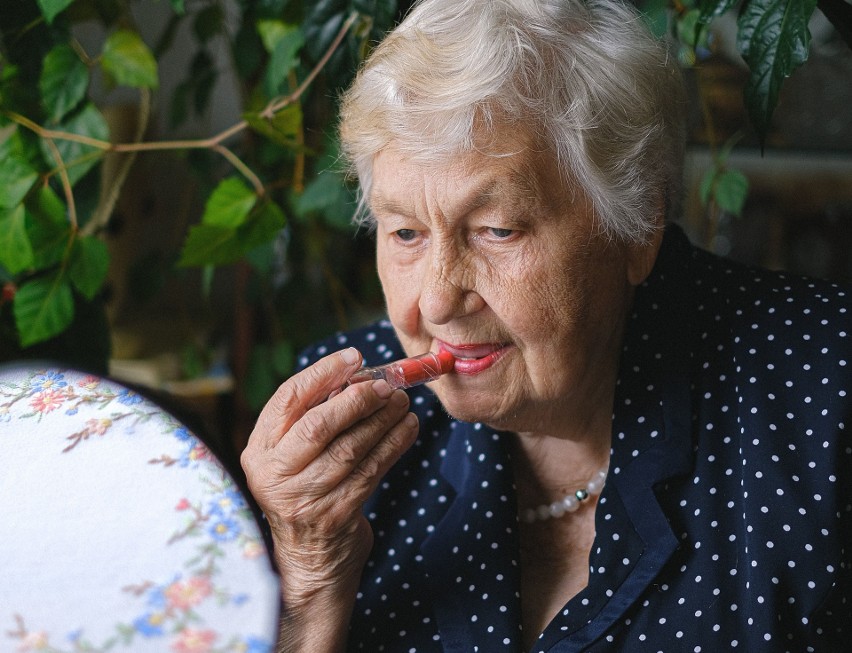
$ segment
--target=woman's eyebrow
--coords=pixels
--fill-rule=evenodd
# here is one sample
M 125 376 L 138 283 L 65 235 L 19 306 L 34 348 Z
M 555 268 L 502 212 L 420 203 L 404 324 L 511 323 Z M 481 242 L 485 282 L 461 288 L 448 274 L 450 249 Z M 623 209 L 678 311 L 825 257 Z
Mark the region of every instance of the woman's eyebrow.
M 401 205 L 394 197 L 386 197 L 382 195 L 374 195 L 370 197 L 368 202 L 371 212 L 392 213 L 404 213 Z
M 526 174 L 522 171 L 511 171 L 508 175 L 488 178 L 480 186 L 471 188 L 456 204 L 457 214 L 465 215 L 490 203 L 504 201 L 511 207 L 538 198 L 538 184 L 534 174 Z M 369 204 L 371 211 L 375 213 L 405 215 L 409 214 L 409 207 L 395 195 L 379 192 L 375 192 L 370 199 Z

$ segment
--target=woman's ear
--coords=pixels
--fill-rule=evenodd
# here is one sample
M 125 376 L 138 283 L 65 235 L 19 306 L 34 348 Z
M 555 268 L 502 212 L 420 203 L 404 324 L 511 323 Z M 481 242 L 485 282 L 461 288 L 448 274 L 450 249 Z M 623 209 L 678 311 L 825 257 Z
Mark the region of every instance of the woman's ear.
M 653 232 L 644 242 L 630 245 L 628 246 L 627 257 L 627 274 L 629 283 L 634 286 L 640 285 L 647 277 L 653 268 L 662 240 L 664 229 L 662 226 L 658 226 Z
M 665 195 L 658 201 L 658 209 L 653 232 L 641 243 L 632 244 L 627 247 L 627 274 L 629 283 L 634 286 L 640 285 L 647 277 L 653 268 L 663 238 L 666 209 Z

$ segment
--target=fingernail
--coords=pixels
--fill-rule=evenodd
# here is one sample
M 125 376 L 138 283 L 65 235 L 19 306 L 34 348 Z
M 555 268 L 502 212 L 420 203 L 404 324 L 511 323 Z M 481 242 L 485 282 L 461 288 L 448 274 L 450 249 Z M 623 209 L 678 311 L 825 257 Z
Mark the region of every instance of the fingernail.
M 350 348 L 345 349 L 340 352 L 341 357 L 346 364 L 352 365 L 358 362 L 360 357 L 358 351 L 354 348 L 350 347 Z
M 381 398 L 386 399 L 390 397 L 394 390 L 385 380 L 378 380 L 373 382 L 372 387 L 374 392 Z
M 405 425 L 410 428 L 415 428 L 418 424 L 418 420 L 417 416 L 413 413 L 409 412 L 404 419 Z

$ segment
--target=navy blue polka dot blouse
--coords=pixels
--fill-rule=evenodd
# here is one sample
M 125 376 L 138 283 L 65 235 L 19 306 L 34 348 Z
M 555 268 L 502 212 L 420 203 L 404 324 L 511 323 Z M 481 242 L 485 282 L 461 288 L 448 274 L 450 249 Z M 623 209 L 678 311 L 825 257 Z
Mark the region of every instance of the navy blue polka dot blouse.
M 610 473 L 596 512 L 596 537 L 589 558 L 589 585 L 569 601 L 539 637 L 532 651 L 716 652 L 733 650 L 835 653 L 852 649 L 852 582 L 850 578 L 852 442 L 846 429 L 852 415 L 851 389 L 850 292 L 842 287 L 743 267 L 693 248 L 679 229 L 669 227 L 653 275 L 639 288 L 627 330 L 615 399 Z M 508 437 L 483 425 L 449 419 L 427 387 L 409 390 L 422 429 L 419 440 L 384 480 L 365 509 L 375 532 L 374 550 L 365 570 L 351 623 L 349 650 L 374 652 L 522 652 L 518 523 Z M 355 345 L 372 365 L 404 355 L 388 322 L 355 332 L 342 334 L 310 349 L 300 360 L 302 367 L 333 350 Z

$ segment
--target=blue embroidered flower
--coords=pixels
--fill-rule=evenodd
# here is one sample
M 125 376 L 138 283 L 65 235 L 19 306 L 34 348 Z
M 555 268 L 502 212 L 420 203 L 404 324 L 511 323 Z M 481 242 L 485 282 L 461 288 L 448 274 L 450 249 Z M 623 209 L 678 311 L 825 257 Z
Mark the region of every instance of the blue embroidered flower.
M 117 396 L 117 400 L 121 403 L 128 406 L 133 405 L 139 404 L 143 401 L 142 397 L 136 393 L 128 389 L 125 388 L 120 390 Z
M 221 542 L 230 541 L 236 538 L 240 533 L 240 528 L 238 522 L 229 518 L 222 518 L 209 526 L 208 531 L 214 539 Z
M 239 492 L 233 488 L 229 488 L 215 497 L 210 503 L 210 510 L 211 514 L 224 517 L 229 516 L 247 507 L 245 500 Z
M 48 389 L 66 387 L 67 383 L 64 379 L 64 375 L 54 371 L 48 371 L 43 374 L 35 376 L 30 383 L 32 390 L 36 392 L 41 392 Z
M 174 431 L 174 435 L 178 440 L 183 441 L 188 441 L 194 438 L 193 434 L 185 427 L 181 426 Z
M 243 643 L 245 653 L 270 653 L 272 649 L 271 643 L 256 637 L 249 636 Z
M 163 627 L 165 620 L 165 614 L 157 612 L 153 612 L 144 615 L 138 618 L 132 623 L 135 630 L 145 637 L 154 637 L 163 635 Z

